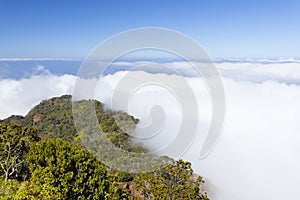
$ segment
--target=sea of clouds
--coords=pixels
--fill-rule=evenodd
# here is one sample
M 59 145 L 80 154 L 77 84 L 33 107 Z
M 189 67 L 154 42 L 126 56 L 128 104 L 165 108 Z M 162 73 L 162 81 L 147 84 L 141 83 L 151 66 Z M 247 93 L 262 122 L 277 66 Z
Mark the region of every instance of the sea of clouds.
M 300 183 L 300 83 L 300 61 L 291 59 L 287 60 L 217 60 L 216 66 L 222 77 L 226 99 L 226 117 L 221 137 L 212 153 L 204 159 L 199 159 L 199 155 L 205 134 L 209 126 L 212 111 L 209 93 L 203 80 L 194 76 L 194 72 L 187 63 L 179 62 L 164 63 L 168 66 L 184 73 L 186 79 L 195 93 L 199 108 L 199 127 L 197 136 L 183 158 L 191 161 L 196 172 L 202 175 L 207 182 L 206 188 L 213 200 L 240 200 L 269 199 L 276 200 L 287 199 L 296 200 L 298 196 L 298 187 Z M 0 119 L 5 118 L 13 114 L 25 115 L 31 108 L 42 100 L 65 94 L 72 94 L 77 78 L 75 74 L 56 75 L 47 70 L 47 66 L 34 66 L 34 72 L 30 77 L 15 79 L 4 78 L 0 80 Z M 166 119 L 164 129 L 159 135 L 143 142 L 151 149 L 156 149 L 168 144 L 171 139 L 176 136 L 176 132 L 180 126 L 181 120 L 181 107 L 175 96 L 164 88 L 156 86 L 148 86 L 134 92 L 127 108 L 120 108 L 141 119 L 140 126 L 146 126 L 151 124 L 150 110 L 152 106 L 160 105 L 165 109 Z M 95 90 L 95 98 L 100 100 L 110 107 L 111 99 L 117 83 L 128 73 L 135 73 L 136 79 L 141 79 L 150 72 L 128 72 L 125 67 L 125 71 L 114 72 L 103 77 L 101 81 L 97 83 L 97 90 Z M 167 74 L 155 73 L 150 76 L 157 76 L 162 79 L 166 79 L 166 76 L 175 83 L 178 78 L 175 74 Z M 126 62 L 118 63 L 115 65 L 126 66 L 144 64 L 140 61 L 134 63 Z

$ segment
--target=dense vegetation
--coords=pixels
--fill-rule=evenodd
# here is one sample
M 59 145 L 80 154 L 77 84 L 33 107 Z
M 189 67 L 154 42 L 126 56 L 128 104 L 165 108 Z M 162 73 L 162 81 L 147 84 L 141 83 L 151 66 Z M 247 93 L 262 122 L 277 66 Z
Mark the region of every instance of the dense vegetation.
M 208 200 L 207 194 L 202 188 L 203 182 L 202 177 L 194 174 L 190 163 L 182 160 L 174 161 L 169 158 L 172 162 L 158 170 L 151 172 L 137 174 L 114 170 L 105 165 L 95 158 L 93 152 L 84 149 L 80 141 L 82 136 L 75 129 L 72 111 L 71 95 L 64 96 L 45 100 L 35 107 L 25 116 L 12 116 L 0 122 L 0 199 L 117 199 L 189 199 Z M 84 114 L 88 111 L 87 106 L 94 106 L 99 124 L 103 132 L 102 135 L 107 138 L 116 146 L 130 152 L 146 152 L 147 150 L 140 145 L 132 142 L 129 135 L 119 128 L 118 123 L 129 124 L 129 129 L 135 128 L 128 121 L 138 122 L 138 120 L 122 112 L 106 111 L 100 102 L 93 100 L 77 101 L 79 113 Z M 117 113 L 118 119 L 113 118 Z M 82 129 L 87 132 L 92 130 Z

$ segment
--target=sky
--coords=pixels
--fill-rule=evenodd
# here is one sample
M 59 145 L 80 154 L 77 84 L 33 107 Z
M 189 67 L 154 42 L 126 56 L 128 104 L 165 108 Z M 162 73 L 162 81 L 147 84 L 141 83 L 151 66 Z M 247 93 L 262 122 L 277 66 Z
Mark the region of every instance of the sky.
M 0 0 L 0 22 L 1 26 L 0 37 L 0 58 L 22 58 L 26 57 L 41 58 L 47 57 L 84 58 L 99 43 L 110 36 L 129 29 L 145 27 L 162 27 L 176 30 L 190 36 L 206 49 L 207 53 L 213 58 L 220 57 L 224 58 L 235 57 L 253 58 L 268 57 L 299 57 L 300 35 L 299 17 L 300 9 L 300 2 L 296 0 L 281 0 L 263 1 L 255 0 L 251 1 L 239 0 L 217 1 L 190 0 L 186 1 L 160 1 L 156 0 L 150 1 L 118 1 L 114 0 L 88 1 L 68 0 L 64 1 L 56 0 L 47 1 L 31 0 Z

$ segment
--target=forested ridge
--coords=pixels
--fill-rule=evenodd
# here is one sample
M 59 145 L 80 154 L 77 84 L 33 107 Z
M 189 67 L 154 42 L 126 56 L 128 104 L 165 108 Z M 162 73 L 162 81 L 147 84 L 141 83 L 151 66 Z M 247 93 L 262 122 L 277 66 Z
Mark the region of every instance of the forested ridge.
M 209 200 L 206 192 L 202 189 L 204 182 L 202 178 L 194 173 L 190 162 L 180 160 L 176 161 L 169 158 L 170 163 L 154 171 L 145 173 L 130 173 L 113 169 L 100 162 L 90 150 L 85 149 L 81 142 L 82 136 L 75 127 L 73 118 L 71 96 L 65 95 L 43 101 L 32 109 L 26 116 L 13 116 L 0 121 L 0 199 L 117 199 L 188 199 Z M 131 121 L 138 123 L 137 119 L 123 112 L 105 110 L 103 104 L 95 100 L 82 100 L 76 102 L 78 110 L 83 116 L 87 111 L 86 107 L 92 105 L 96 111 L 96 116 L 104 136 L 110 140 L 114 145 L 129 152 L 146 153 L 147 149 L 140 144 L 132 142 L 129 135 L 118 127 L 116 120 L 113 116 L 117 114 L 121 120 L 118 123 L 127 123 Z M 87 132 L 92 130 L 82 129 Z M 108 157 L 110 152 L 106 152 Z

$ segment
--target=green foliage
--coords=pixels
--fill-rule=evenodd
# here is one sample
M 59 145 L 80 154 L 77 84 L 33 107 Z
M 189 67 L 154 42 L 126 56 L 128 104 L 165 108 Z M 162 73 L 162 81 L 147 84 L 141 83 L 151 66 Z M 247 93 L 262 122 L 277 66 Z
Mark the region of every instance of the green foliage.
M 19 116 L 13 116 L 1 121 L 0 126 L 0 161 L 4 167 L 0 167 L 0 199 L 117 199 L 187 199 L 208 200 L 206 192 L 201 189 L 204 182 L 201 177 L 194 174 L 190 163 L 180 160 L 176 162 L 167 157 L 160 157 L 168 163 L 172 163 L 159 170 L 149 173 L 132 174 L 122 171 L 116 171 L 112 169 L 108 172 L 105 166 L 95 159 L 95 152 L 84 150 L 81 141 L 86 139 L 91 141 L 91 146 L 100 147 L 107 141 L 103 138 L 108 138 L 114 145 L 129 152 L 146 153 L 147 149 L 133 142 L 130 135 L 139 120 L 123 112 L 105 110 L 103 104 L 95 100 L 85 100 L 73 102 L 77 109 L 72 109 L 71 95 L 65 95 L 61 97 L 56 97 L 42 102 L 31 110 L 25 117 Z M 109 159 L 113 159 L 115 163 L 122 163 L 126 166 L 135 168 L 135 164 L 141 164 L 151 167 L 156 159 L 150 155 L 144 154 L 143 160 L 131 156 L 132 161 L 123 158 L 107 150 L 104 145 L 102 149 L 96 148 L 96 152 Z M 91 120 L 91 111 L 96 115 L 97 121 L 93 127 L 88 124 Z M 81 116 L 81 121 L 74 123 L 73 116 Z M 103 132 L 98 133 L 99 126 Z M 76 128 L 80 128 L 79 134 Z M 18 178 L 13 180 L 10 178 Z
M 121 171 L 117 171 L 115 172 L 111 172 L 109 175 L 110 184 L 109 199 L 124 200 L 132 199 L 132 197 L 130 193 L 124 186 L 126 186 L 127 182 L 133 180 L 133 176 L 130 174 L 126 172 Z
M 40 199 L 104 199 L 108 196 L 109 188 L 109 184 L 106 167 L 99 162 L 93 157 L 92 157 L 88 151 L 81 149 L 69 143 L 57 138 L 58 139 L 44 139 L 33 145 L 28 154 L 27 157 L 32 175 L 29 183 L 24 190 L 24 188 L 18 191 L 14 198 L 17 199 L 35 198 Z
M 22 183 L 17 180 L 14 179 L 5 181 L 3 176 L 2 178 L 1 176 L 0 183 L 0 200 L 9 199 L 9 197 L 13 196 L 19 189 L 21 187 Z
M 142 145 L 136 144 L 133 142 L 132 142 L 130 137 L 127 133 L 121 132 L 119 133 L 106 134 L 106 135 L 114 145 L 122 149 L 130 152 L 141 153 L 145 153 L 148 151 Z
M 25 118 L 23 116 L 17 115 L 13 115 L 4 120 L 0 120 L 0 122 L 3 122 L 9 125 L 15 124 L 18 125 L 22 125 L 23 122 Z
M 157 171 L 149 173 L 143 173 L 139 174 L 135 180 L 136 185 L 136 189 L 138 193 L 140 198 L 151 199 L 182 199 L 205 200 L 209 199 L 204 191 L 200 190 L 201 186 L 204 182 L 200 176 L 196 178 L 191 167 L 191 163 L 180 160 L 173 163 L 175 164 L 170 164 Z
M 52 98 L 52 99 L 43 101 L 38 105 L 33 108 L 25 117 L 24 122 L 23 120 L 23 125 L 37 127 L 40 137 L 48 137 L 52 138 L 56 137 L 61 138 L 67 141 L 72 141 L 75 136 L 76 136 L 77 132 L 74 126 L 72 114 L 72 104 L 70 95 L 64 95 L 64 96 Z
M 19 179 L 28 177 L 27 164 L 25 158 L 26 153 L 29 151 L 31 143 L 35 142 L 39 140 L 36 129 L 27 127 L 22 127 L 18 125 L 7 125 L 4 123 L 0 123 L 0 162 L 1 172 L 5 172 L 5 180 L 12 178 L 17 178 Z
M 114 181 L 119 182 L 129 182 L 133 180 L 134 178 L 133 174 L 127 173 L 129 172 L 121 171 L 117 171 L 113 173 L 114 177 Z
M 2 121 L 8 124 L 17 124 L 23 126 L 30 126 L 36 128 L 40 137 L 55 138 L 61 138 L 72 143 L 76 139 L 78 145 L 82 136 L 78 133 L 74 123 L 73 115 L 80 115 L 81 121 L 76 123 L 76 127 L 80 129 L 85 134 L 94 133 L 98 127 L 94 127 L 87 123 L 93 120 L 91 119 L 91 112 L 95 112 L 98 122 L 97 126 L 100 126 L 104 134 L 111 139 L 111 142 L 115 145 L 127 151 L 140 152 L 146 152 L 147 150 L 140 145 L 135 144 L 130 141 L 128 133 L 132 132 L 139 120 L 123 112 L 117 111 L 104 110 L 104 106 L 101 102 L 94 100 L 82 100 L 73 102 L 76 109 L 72 109 L 72 99 L 71 95 L 64 95 L 60 97 L 56 97 L 43 101 L 32 109 L 25 117 L 14 115 Z M 118 127 L 123 127 L 123 131 Z

